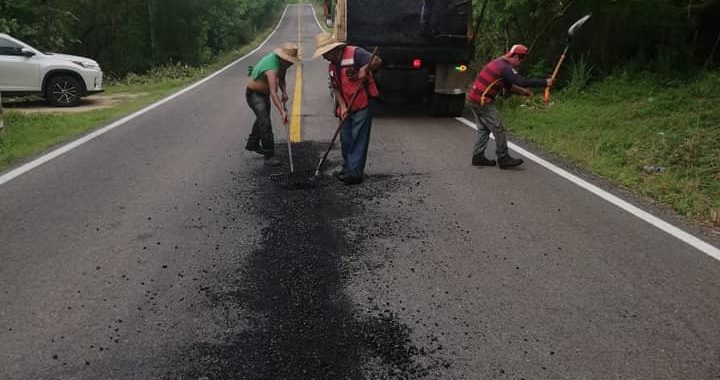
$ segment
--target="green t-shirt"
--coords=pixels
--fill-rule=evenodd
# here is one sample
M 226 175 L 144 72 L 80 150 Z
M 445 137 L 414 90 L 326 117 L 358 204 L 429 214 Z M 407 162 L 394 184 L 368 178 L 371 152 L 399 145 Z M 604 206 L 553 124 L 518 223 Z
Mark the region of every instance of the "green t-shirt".
M 272 70 L 279 73 L 280 65 L 280 60 L 276 53 L 270 53 L 262 58 L 254 67 L 252 71 L 250 76 L 255 80 L 259 79 L 267 70 Z

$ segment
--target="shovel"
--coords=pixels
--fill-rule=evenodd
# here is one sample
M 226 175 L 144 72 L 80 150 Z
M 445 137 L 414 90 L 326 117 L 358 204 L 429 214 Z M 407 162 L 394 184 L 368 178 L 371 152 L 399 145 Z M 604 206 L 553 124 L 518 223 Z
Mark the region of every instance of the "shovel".
M 551 78 L 553 82 L 554 82 L 558 74 L 560 67 L 565 60 L 568 49 L 569 49 L 571 40 L 576 31 L 592 16 L 589 14 L 580 19 L 569 28 L 567 42 L 563 52 L 560 57 L 556 65 L 553 73 Z M 544 105 L 547 106 L 550 100 L 550 86 L 546 86 L 544 93 Z
M 318 164 L 314 173 L 314 177 L 319 177 L 321 169 L 333 147 L 336 140 L 344 124 L 347 116 L 340 120 L 332 138 L 330 144 Z M 359 88 L 352 96 L 348 105 L 347 104 L 347 108 L 350 109 L 354 102 L 357 96 L 362 89 L 363 88 Z

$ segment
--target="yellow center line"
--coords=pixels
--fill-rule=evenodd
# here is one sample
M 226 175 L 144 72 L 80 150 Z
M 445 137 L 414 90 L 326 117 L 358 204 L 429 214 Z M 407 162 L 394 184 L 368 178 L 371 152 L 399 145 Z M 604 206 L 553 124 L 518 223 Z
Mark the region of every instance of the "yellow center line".
M 302 92 L 302 62 L 295 65 L 296 67 L 296 73 L 295 88 L 293 98 L 293 103 L 291 115 L 290 132 L 290 139 L 293 143 L 301 141 L 301 114 Z M 298 14 L 298 56 L 302 59 L 301 48 L 301 17 L 300 7 L 296 7 Z

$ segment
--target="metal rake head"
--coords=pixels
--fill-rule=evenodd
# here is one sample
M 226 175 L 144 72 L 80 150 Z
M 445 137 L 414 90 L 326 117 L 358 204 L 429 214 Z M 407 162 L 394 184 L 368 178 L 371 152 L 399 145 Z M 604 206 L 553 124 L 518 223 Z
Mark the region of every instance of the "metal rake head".
M 315 179 L 314 171 L 310 170 L 304 170 L 300 171 L 297 171 L 285 173 L 272 174 L 269 177 L 271 181 L 286 186 L 300 187 L 314 183 Z

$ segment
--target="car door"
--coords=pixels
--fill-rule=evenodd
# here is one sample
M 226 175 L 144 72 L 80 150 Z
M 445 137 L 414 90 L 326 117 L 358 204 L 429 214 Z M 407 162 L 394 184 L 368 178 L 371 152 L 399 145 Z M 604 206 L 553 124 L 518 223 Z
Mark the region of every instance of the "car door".
M 0 36 L 0 91 L 41 91 L 39 57 L 36 55 L 29 57 L 22 55 L 21 49 L 24 47 L 13 41 Z

